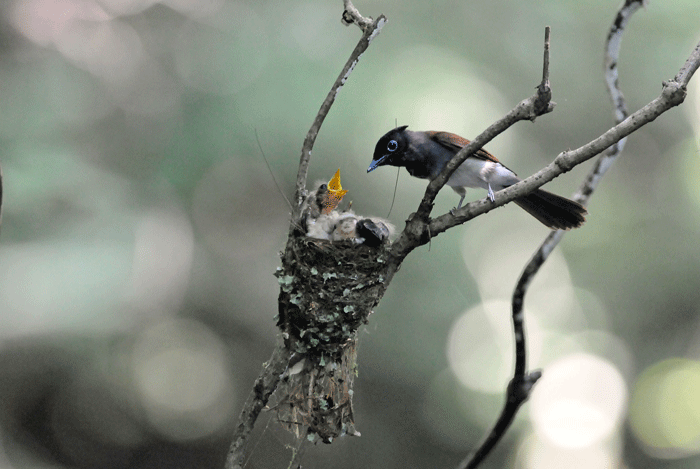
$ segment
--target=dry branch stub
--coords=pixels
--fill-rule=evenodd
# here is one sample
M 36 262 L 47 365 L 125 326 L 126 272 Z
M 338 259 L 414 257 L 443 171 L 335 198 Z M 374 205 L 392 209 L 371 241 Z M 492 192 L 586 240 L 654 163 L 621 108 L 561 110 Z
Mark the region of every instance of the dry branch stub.
M 307 237 L 298 232 L 290 241 L 283 259 L 283 265 L 276 273 L 280 286 L 278 327 L 282 330 L 286 348 L 294 355 L 278 387 L 276 408 L 280 422 L 298 437 L 306 437 L 312 440 L 317 436 L 327 444 L 340 435 L 359 435 L 355 428 L 352 406 L 353 382 L 357 372 L 356 353 L 358 328 L 368 322 L 368 318 L 386 290 L 385 270 L 387 254 L 383 246 L 375 248 L 350 242 L 331 242 Z

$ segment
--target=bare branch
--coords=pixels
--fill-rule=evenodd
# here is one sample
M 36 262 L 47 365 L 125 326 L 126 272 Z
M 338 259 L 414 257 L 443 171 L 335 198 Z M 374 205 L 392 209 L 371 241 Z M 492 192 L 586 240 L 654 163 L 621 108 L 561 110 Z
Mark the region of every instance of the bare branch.
M 347 26 L 351 24 L 357 24 L 360 29 L 364 32 L 373 25 L 373 21 L 371 17 L 363 17 L 355 7 L 350 0 L 343 0 L 344 6 L 344 10 L 341 22 Z
M 349 0 L 344 0 L 343 24 L 355 23 L 362 29 L 363 34 L 321 106 L 305 138 L 302 149 L 297 178 L 295 195 L 292 205 L 292 215 L 288 243 L 282 259 L 284 267 L 295 263 L 292 246 L 296 235 L 295 231 L 300 219 L 312 149 L 323 122 L 338 94 L 374 37 L 379 33 L 387 19 L 382 15 L 374 21 L 361 15 Z M 286 371 L 292 357 L 300 355 L 291 352 L 289 333 L 283 334 L 278 339 L 278 343 L 269 361 L 263 365 L 263 369 L 256 381 L 244 405 L 239 418 L 239 424 L 236 430 L 225 461 L 225 469 L 241 469 L 244 463 L 245 445 L 261 411 L 267 404 L 271 396 L 277 389 L 282 375 Z M 301 440 L 294 452 L 292 463 L 295 467 L 301 467 L 301 460 L 303 453 L 305 440 Z M 341 357 L 354 359 L 354 347 L 346 347 Z M 347 409 L 341 409 L 352 424 L 352 410 L 349 404 Z M 350 434 L 359 434 L 346 424 L 344 431 Z M 346 385 L 351 386 L 351 380 L 347 380 Z
M 548 26 L 545 30 L 545 39 L 542 82 L 536 87 L 537 91 L 533 96 L 522 101 L 505 116 L 490 126 L 456 154 L 448 163 L 440 174 L 428 184 L 426 191 L 417 211 L 411 215 L 404 230 L 393 244 L 391 251 L 398 259 L 402 259 L 417 246 L 425 244 L 434 236 L 453 226 L 460 224 L 477 215 L 475 215 L 458 222 L 460 214 L 468 213 L 467 210 L 473 210 L 474 203 L 469 204 L 462 209 L 454 213 L 459 216 L 444 215 L 438 219 L 445 217 L 452 217 L 452 224 L 448 227 L 445 220 L 434 226 L 441 229 L 437 232 L 433 231 L 434 220 L 430 222 L 429 217 L 433 207 L 435 197 L 459 165 L 493 139 L 521 120 L 529 120 L 534 121 L 538 116 L 552 111 L 555 105 L 551 100 L 551 90 L 549 82 L 549 50 L 550 30 Z M 500 205 L 488 204 L 492 207 L 485 212 Z
M 422 201 L 416 213 L 419 219 L 427 219 L 432 209 L 434 200 L 438 192 L 461 164 L 470 156 L 480 149 L 494 138 L 516 123 L 522 120 L 534 120 L 538 116 L 552 111 L 555 105 L 551 101 L 551 91 L 548 78 L 549 73 L 547 69 L 549 61 L 549 27 L 547 27 L 545 37 L 544 65 L 543 80 L 537 88 L 537 93 L 529 98 L 522 101 L 503 118 L 490 126 L 454 156 L 439 175 L 429 183 Z
M 618 71 L 618 64 L 620 48 L 623 33 L 631 16 L 641 7 L 645 5 L 646 0 L 628 0 L 619 10 L 609 32 L 605 48 L 604 72 L 605 80 L 612 104 L 616 123 L 620 124 L 628 117 L 628 113 L 623 94 L 619 88 Z M 622 151 L 627 139 L 623 138 L 612 146 L 599 158 L 574 196 L 575 200 L 586 206 L 590 197 L 595 190 L 604 175 Z M 563 235 L 548 237 L 549 242 L 554 244 L 549 251 L 562 239 Z
M 623 121 L 592 141 L 575 150 L 566 151 L 559 154 L 552 163 L 528 178 L 496 193 L 494 202 L 485 199 L 468 204 L 454 214 L 445 214 L 431 221 L 429 228 L 433 236 L 439 234 L 452 227 L 463 223 L 503 205 L 536 189 L 578 165 L 594 157 L 670 109 L 682 103 L 686 95 L 686 87 L 674 80 L 663 82 L 663 87 L 661 95 Z
M 517 382 L 514 380 L 509 384 L 507 394 L 507 400 L 503 410 L 496 423 L 479 447 L 460 463 L 458 469 L 472 469 L 478 466 L 501 439 L 512 422 L 519 408 L 525 401 L 535 383 L 542 375 L 538 370 L 523 377 L 522 381 Z
M 275 390 L 282 374 L 286 370 L 291 354 L 280 339 L 269 361 L 263 364 L 263 369 L 256 380 L 240 414 L 238 426 L 228 452 L 225 464 L 225 469 L 239 469 L 243 468 L 245 444 L 249 435 L 252 431 L 259 414 L 266 405 L 270 397 Z
M 388 20 L 382 14 L 375 21 L 362 17 L 349 0 L 344 0 L 345 10 L 343 14 L 343 23 L 348 24 L 355 22 L 364 31 L 362 36 L 322 104 L 304 141 L 301 154 L 297 178 L 292 219 L 292 225 L 297 224 L 301 213 L 301 207 L 306 191 L 306 183 L 311 156 L 311 152 L 320 129 L 338 94 L 374 37 L 379 33 Z
M 685 89 L 690 80 L 695 72 L 697 71 L 700 66 L 700 42 L 695 48 L 686 62 L 674 79 L 675 83 L 676 82 Z
M 549 86 L 549 73 L 550 51 L 550 43 L 551 29 L 548 25 L 545 28 L 544 50 L 543 69 L 542 85 L 546 85 Z
M 600 138 L 618 133 L 623 136 L 605 150 L 573 198 L 585 206 L 605 173 L 623 149 L 627 135 L 667 110 L 683 101 L 686 86 L 690 78 L 700 63 L 700 43 L 695 49 L 672 83 L 665 83 L 661 96 L 628 119 L 624 98 L 618 87 L 617 64 L 621 39 L 625 27 L 632 14 L 644 4 L 644 0 L 628 0 L 619 11 L 611 29 L 606 45 L 605 78 L 614 108 L 617 125 Z M 508 387 L 506 402 L 496 423 L 481 445 L 458 467 L 467 469 L 476 467 L 503 436 L 516 414 L 518 409 L 528 398 L 532 388 L 541 375 L 539 370 L 527 374 L 526 346 L 524 324 L 524 297 L 531 282 L 552 251 L 564 236 L 565 231 L 551 231 L 547 237 L 526 266 L 513 292 L 512 305 L 512 316 L 515 344 L 515 363 L 514 376 Z M 548 168 L 558 168 L 564 173 L 584 158 L 584 153 L 589 151 L 593 152 L 600 147 L 599 138 L 577 150 L 577 157 L 565 164 L 554 162 Z M 598 153 L 592 153 L 587 159 Z M 544 170 L 530 178 L 538 176 Z

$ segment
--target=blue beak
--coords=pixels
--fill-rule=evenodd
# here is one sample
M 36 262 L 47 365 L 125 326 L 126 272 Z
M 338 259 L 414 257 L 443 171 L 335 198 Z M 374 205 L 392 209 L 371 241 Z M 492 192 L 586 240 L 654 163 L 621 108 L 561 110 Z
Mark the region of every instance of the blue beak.
M 382 164 L 384 160 L 386 160 L 389 155 L 389 154 L 383 156 L 379 159 L 375 160 L 372 161 L 367 171 L 368 173 L 372 171 Z

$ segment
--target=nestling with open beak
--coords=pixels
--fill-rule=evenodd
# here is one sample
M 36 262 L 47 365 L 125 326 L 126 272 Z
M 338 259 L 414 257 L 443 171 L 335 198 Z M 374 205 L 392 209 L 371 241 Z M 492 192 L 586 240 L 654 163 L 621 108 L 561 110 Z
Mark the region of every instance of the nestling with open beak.
M 318 183 L 317 188 L 306 197 L 302 211 L 302 221 L 307 236 L 318 239 L 328 240 L 333 242 L 348 241 L 369 246 L 376 247 L 388 240 L 394 231 L 394 227 L 387 221 L 377 217 L 360 217 L 351 210 L 347 209 L 343 211 L 336 210 L 343 197 L 348 191 L 341 188 L 339 169 L 328 183 Z
M 409 131 L 405 125 L 390 131 L 381 138 L 376 145 L 372 161 L 367 172 L 372 171 L 381 165 L 402 166 L 414 177 L 432 180 L 439 175 L 449 161 L 464 147 L 469 144 L 469 140 L 452 133 L 437 131 Z M 461 207 L 466 194 L 466 187 L 487 189 L 489 200 L 494 201 L 494 191 L 498 191 L 519 182 L 520 178 L 486 150 L 480 149 L 464 161 L 445 183 L 461 196 L 457 208 Z M 536 190 L 513 201 L 550 229 L 559 229 L 566 230 L 581 226 L 585 220 L 586 209 L 576 202 L 540 189 Z

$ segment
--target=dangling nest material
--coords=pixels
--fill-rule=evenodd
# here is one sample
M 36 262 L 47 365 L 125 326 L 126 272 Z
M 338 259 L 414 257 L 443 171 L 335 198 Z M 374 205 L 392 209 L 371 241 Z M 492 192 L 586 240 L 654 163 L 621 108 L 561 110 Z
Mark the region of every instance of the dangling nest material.
M 333 243 L 297 235 L 292 241 L 276 275 L 280 284 L 278 325 L 282 331 L 286 345 L 294 356 L 278 390 L 278 419 L 298 437 L 317 434 L 325 443 L 343 434 L 360 435 L 355 429 L 352 408 L 353 381 L 356 373 L 356 348 L 358 328 L 365 323 L 386 289 L 383 274 L 386 256 L 384 249 L 349 243 Z
M 339 359 L 312 357 L 305 357 L 290 368 L 278 387 L 279 402 L 276 406 L 278 419 L 286 429 L 292 432 L 298 438 L 306 437 L 314 441 L 316 434 L 324 443 L 331 443 L 332 439 L 344 435 L 361 436 L 355 428 L 352 403 L 353 389 L 353 382 L 356 375 L 356 341 L 348 341 Z

